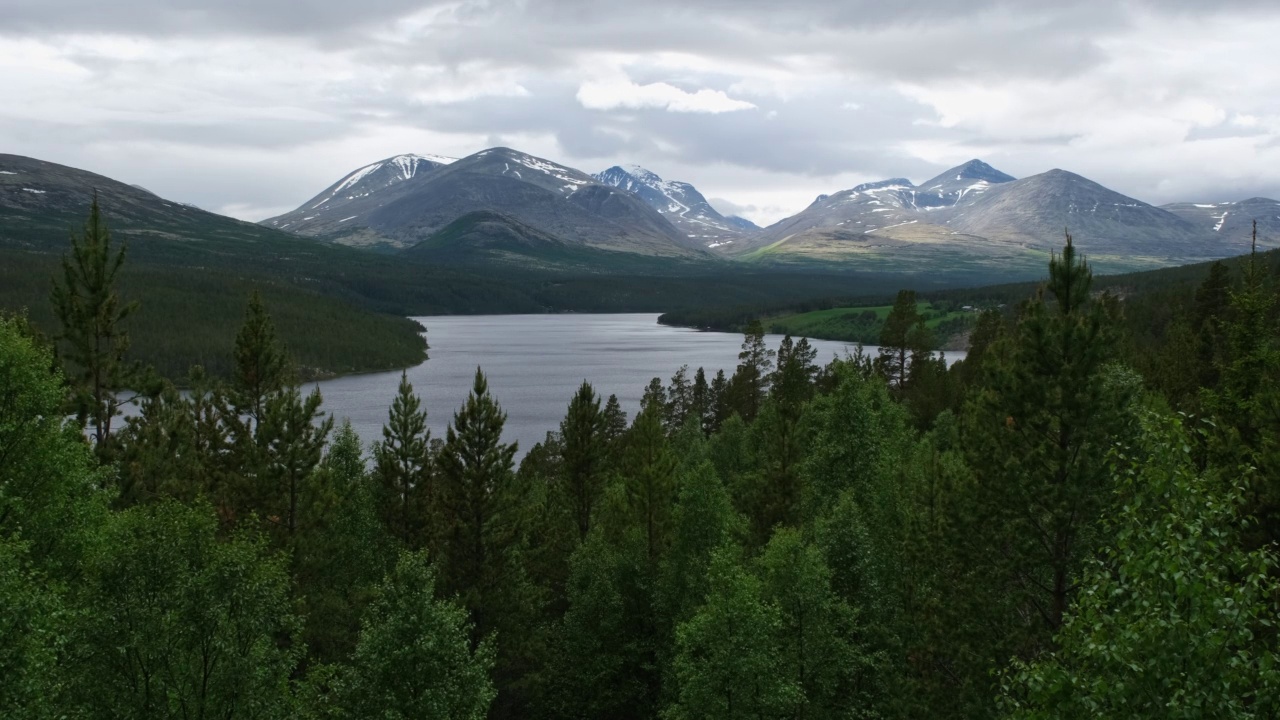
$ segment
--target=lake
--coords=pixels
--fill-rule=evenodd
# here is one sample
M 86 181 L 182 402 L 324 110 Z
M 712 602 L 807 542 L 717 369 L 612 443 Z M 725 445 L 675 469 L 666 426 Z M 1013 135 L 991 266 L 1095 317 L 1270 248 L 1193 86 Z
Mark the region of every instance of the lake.
M 519 442 L 519 457 L 558 426 L 575 391 L 585 378 L 603 399 L 616 393 L 630 420 L 638 410 L 643 391 L 651 378 L 660 376 L 665 384 L 683 364 L 690 367 L 690 381 L 699 365 L 706 369 L 709 381 L 720 368 L 730 376 L 736 366 L 742 335 L 660 326 L 655 313 L 636 314 L 558 314 L 478 316 L 434 316 L 414 318 L 426 327 L 430 360 L 407 371 L 416 393 L 422 397 L 433 437 L 444 438 L 445 428 L 469 393 L 477 365 L 486 373 L 491 392 L 508 416 L 503 439 Z M 342 377 L 317 383 L 324 397 L 324 409 L 337 417 L 339 424 L 345 417 L 366 444 L 381 439 L 381 429 L 397 389 L 400 371 Z M 821 365 L 853 349 L 852 344 L 811 339 Z M 782 336 L 767 336 L 769 348 L 776 349 Z M 956 359 L 964 353 L 948 353 L 948 359 Z

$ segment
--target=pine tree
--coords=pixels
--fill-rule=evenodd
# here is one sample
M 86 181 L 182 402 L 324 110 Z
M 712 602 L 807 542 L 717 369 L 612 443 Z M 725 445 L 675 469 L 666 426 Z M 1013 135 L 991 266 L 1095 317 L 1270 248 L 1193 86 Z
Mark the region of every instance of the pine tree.
M 92 427 L 95 446 L 101 453 L 107 453 L 112 431 L 112 421 L 130 399 L 120 396 L 141 380 L 138 369 L 125 361 L 130 339 L 124 323 L 139 305 L 135 302 L 123 303 L 116 289 L 117 276 L 125 260 L 126 246 L 113 251 L 111 235 L 101 215 L 96 192 L 81 237 L 72 237 L 71 255 L 62 258 L 63 279 L 61 284 L 55 279 L 51 298 L 61 329 L 57 337 L 63 348 L 63 356 L 71 366 L 74 410 L 82 426 L 87 423 Z
M 267 312 L 259 292 L 255 290 L 250 295 L 243 324 L 236 337 L 234 352 L 234 369 L 230 390 L 230 400 L 237 415 L 248 416 L 255 425 L 261 424 L 269 396 L 281 391 L 293 383 L 294 372 L 287 351 L 277 338 L 273 322 Z
M 498 717 L 518 717 L 528 713 L 529 687 L 524 678 L 535 670 L 543 640 L 538 625 L 545 599 L 529 580 L 523 559 L 528 528 L 531 490 L 522 486 L 512 468 L 516 445 L 503 443 L 501 437 L 506 416 L 491 395 L 483 374 L 478 367 L 472 391 L 449 425 L 439 458 L 440 514 L 445 535 L 439 552 L 442 586 L 448 593 L 455 593 L 472 614 L 475 638 L 482 638 L 496 632 L 500 639 L 494 677 L 499 693 L 493 712 Z
M 1213 445 L 1214 456 L 1221 463 L 1243 463 L 1259 468 L 1253 483 L 1248 511 L 1260 523 L 1250 540 L 1253 545 L 1270 544 L 1280 538 L 1280 324 L 1276 311 L 1276 295 L 1269 286 L 1265 267 L 1257 256 L 1255 223 L 1254 250 L 1245 266 L 1241 287 L 1231 293 L 1227 317 L 1221 328 L 1222 342 L 1217 368 L 1220 379 L 1218 388 L 1204 392 L 1206 408 L 1217 418 L 1220 429 Z
M 812 397 L 814 390 L 814 384 L 818 369 L 814 363 L 818 351 L 810 346 L 806 338 L 801 338 L 798 343 L 794 342 L 789 334 L 784 337 L 777 352 L 776 368 L 771 381 L 771 394 L 792 418 L 798 415 L 800 407 Z
M 646 387 L 641 400 L 641 412 L 650 407 L 656 407 L 660 412 L 664 412 L 667 404 L 667 393 L 660 378 L 654 377 Z
M 1006 360 L 992 365 L 984 386 L 967 408 L 965 443 L 978 501 L 972 527 L 961 529 L 961 540 L 972 545 L 975 558 L 997 552 L 998 562 L 985 561 L 1001 578 L 991 580 L 995 604 L 1007 601 L 1019 605 L 1017 611 L 1039 619 L 1029 629 L 1029 648 L 1042 647 L 1057 629 L 1075 592 L 1079 567 L 1092 545 L 1109 482 L 1105 461 L 1108 448 L 1126 433 L 1128 388 L 1107 382 L 1103 371 L 1116 355 L 1115 321 L 1106 304 L 1091 302 L 1092 273 L 1068 237 L 1062 253 L 1049 262 L 1049 282 L 1027 306 L 1000 353 Z
M 693 417 L 697 419 L 698 425 L 705 435 L 710 434 L 710 426 L 713 421 L 712 415 L 714 400 L 712 390 L 708 382 L 703 368 L 699 367 L 695 374 L 695 378 L 691 392 L 691 403 L 690 412 Z
M 606 439 L 612 448 L 625 433 L 627 428 L 627 421 L 626 412 L 622 410 L 619 400 L 615 394 L 610 394 L 602 412 Z
M 579 541 L 585 540 L 591 526 L 592 515 L 604 488 L 604 468 L 608 446 L 605 439 L 605 419 L 601 412 L 600 401 L 590 384 L 584 381 L 569 404 L 566 415 L 561 424 L 561 436 L 563 443 L 563 496 L 569 507 L 579 534 Z
M 726 389 L 729 399 L 728 406 L 748 422 L 753 421 L 758 413 L 768 391 L 775 352 L 767 348 L 764 341 L 764 330 L 759 320 L 752 320 L 744 332 L 744 338 L 739 355 L 739 364 Z
M 440 459 L 440 497 L 446 534 L 441 547 L 442 574 L 448 591 L 459 593 L 471 612 L 482 635 L 493 628 L 498 592 L 508 573 L 509 554 L 518 546 L 521 538 L 520 518 L 521 500 L 513 469 L 513 458 L 518 446 L 501 442 L 501 436 L 506 416 L 490 394 L 485 376 L 478 368 L 471 393 L 448 427 Z
M 373 445 L 378 513 L 389 533 L 399 541 L 402 547 L 413 550 L 420 549 L 427 544 L 429 498 L 432 472 L 430 450 L 430 432 L 427 426 L 427 414 L 407 377 L 407 372 L 402 372 L 397 394 L 390 409 L 388 423 L 382 428 L 383 440 Z
M 645 540 L 645 545 L 650 562 L 656 562 L 667 541 L 670 512 L 675 499 L 675 483 L 676 459 L 672 453 L 657 409 L 651 407 L 638 415 L 628 435 L 621 471 L 632 518 Z
M 918 310 L 915 292 L 910 290 L 901 290 L 897 295 L 894 305 L 887 316 L 879 337 L 880 353 L 877 363 L 893 388 L 905 388 L 908 382 L 908 376 L 913 345 L 913 340 L 919 341 L 920 337 L 918 327 L 922 325 L 922 318 Z M 912 337 L 913 332 L 917 334 L 916 338 Z
M 305 494 L 311 491 L 312 474 L 322 459 L 324 446 L 334 423 L 333 416 L 325 418 L 320 410 L 322 398 L 318 387 L 304 400 L 298 388 L 294 387 L 269 397 L 264 407 L 258 434 L 261 463 L 251 481 L 261 516 L 282 546 L 291 546 L 305 520 Z
M 982 377 L 983 367 L 989 352 L 1004 334 L 1004 320 L 998 310 L 986 310 L 980 313 L 970 337 L 969 347 L 964 359 L 958 361 L 951 367 L 957 373 L 960 385 L 967 388 L 977 383 Z
M 731 405 L 731 399 L 729 395 L 729 383 L 722 368 L 717 372 L 710 385 L 709 411 L 707 417 L 706 426 L 708 435 L 718 432 L 723 423 L 731 417 L 734 411 Z
M 664 424 L 669 434 L 673 434 L 682 428 L 693 407 L 693 387 L 688 378 L 688 366 L 684 365 L 673 376 L 668 387 L 664 418 Z

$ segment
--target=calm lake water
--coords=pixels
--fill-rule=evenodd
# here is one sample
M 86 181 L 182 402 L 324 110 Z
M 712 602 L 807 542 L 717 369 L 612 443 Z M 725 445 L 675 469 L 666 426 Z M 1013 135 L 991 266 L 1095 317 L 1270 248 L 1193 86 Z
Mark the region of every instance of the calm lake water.
M 656 314 L 545 314 L 485 316 L 435 316 L 414 318 L 426 326 L 430 360 L 408 370 L 408 377 L 425 404 L 432 436 L 443 438 L 446 427 L 470 390 L 477 365 L 485 371 L 491 392 L 508 415 L 503 439 L 518 442 L 520 456 L 558 426 L 575 391 L 585 378 L 602 398 L 616 393 L 630 420 L 638 409 L 643 390 L 651 378 L 660 376 L 665 384 L 682 365 L 690 366 L 690 376 L 701 365 L 711 379 L 719 368 L 732 375 L 742 340 L 741 335 L 660 326 Z M 399 382 L 399 371 L 345 377 L 317 383 L 324 397 L 324 408 L 341 420 L 347 417 L 365 444 L 378 440 Z M 845 342 L 812 341 L 822 365 L 854 348 Z M 767 337 L 769 346 L 775 350 L 782 336 Z M 963 353 L 948 353 L 948 359 L 955 359 Z

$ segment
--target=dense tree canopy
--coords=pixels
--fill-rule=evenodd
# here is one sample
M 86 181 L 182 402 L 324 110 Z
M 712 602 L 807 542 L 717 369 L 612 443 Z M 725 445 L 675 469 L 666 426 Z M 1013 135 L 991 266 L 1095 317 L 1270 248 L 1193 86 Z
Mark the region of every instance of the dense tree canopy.
M 240 334 L 227 340 L 229 383 L 193 367 L 185 390 L 149 383 L 138 415 L 113 426 L 125 308 L 112 283 L 122 257 L 93 218 L 58 287 L 67 307 L 61 357 L 20 316 L 0 319 L 0 716 L 20 718 L 793 718 L 1272 718 L 1280 711 L 1277 521 L 1280 493 L 1280 347 L 1275 269 L 1254 258 L 1239 267 L 1215 266 L 1179 294 L 1118 298 L 1094 291 L 1092 272 L 1069 238 L 1034 296 L 978 318 L 967 359 L 950 367 L 929 349 L 913 296 L 902 294 L 886 325 L 886 352 L 874 360 L 857 351 L 819 368 L 805 339 L 768 346 L 761 324 L 750 325 L 733 375 L 681 367 L 668 382 L 652 379 L 634 418 L 583 382 L 560 423 L 516 465 L 516 447 L 502 439 L 506 417 L 481 368 L 442 440 L 429 437 L 424 406 L 403 374 L 380 442 L 366 449 L 348 424 L 336 429 L 318 393 L 304 394 L 263 299 L 250 296 Z

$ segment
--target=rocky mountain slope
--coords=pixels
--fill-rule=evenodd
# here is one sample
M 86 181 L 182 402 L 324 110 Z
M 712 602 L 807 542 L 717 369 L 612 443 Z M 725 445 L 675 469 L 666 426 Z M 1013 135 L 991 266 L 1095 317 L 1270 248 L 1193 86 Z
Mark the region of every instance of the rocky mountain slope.
M 708 248 L 725 247 L 760 229 L 753 222 L 737 216 L 726 217 L 714 209 L 697 189 L 689 183 L 664 180 L 655 173 L 637 165 L 611 167 L 593 176 L 600 183 L 631 192 L 645 201 L 690 238 L 699 240 Z
M 1280 201 L 1257 197 L 1236 202 L 1198 203 L 1177 203 L 1160 206 L 1165 210 L 1189 222 L 1200 231 L 1210 235 L 1212 246 L 1223 255 L 1247 253 L 1251 248 L 1253 220 L 1257 220 L 1259 249 L 1280 247 Z
M 1014 271 L 1041 266 L 1046 254 L 1059 246 L 1064 230 L 1070 230 L 1077 244 L 1103 270 L 1137 269 L 1187 262 L 1231 254 L 1223 243 L 1213 243 L 1206 229 L 1178 215 L 1115 192 L 1078 175 L 1057 169 L 1019 180 L 975 159 L 917 185 L 901 178 L 869 183 L 819 198 L 801 213 L 768 227 L 738 248 L 744 258 L 775 263 L 816 263 L 853 262 L 865 267 L 910 263 L 925 271 L 962 264 Z
M 699 239 L 689 237 L 636 195 L 602 183 L 580 171 L 507 148 L 491 148 L 447 164 L 429 159 L 414 162 L 412 173 L 402 170 L 401 156 L 358 169 L 293 212 L 263 221 L 265 225 L 349 245 L 384 245 L 401 249 L 420 243 L 463 216 L 478 212 L 497 212 L 527 228 L 575 246 L 653 256 L 695 258 L 709 257 Z

